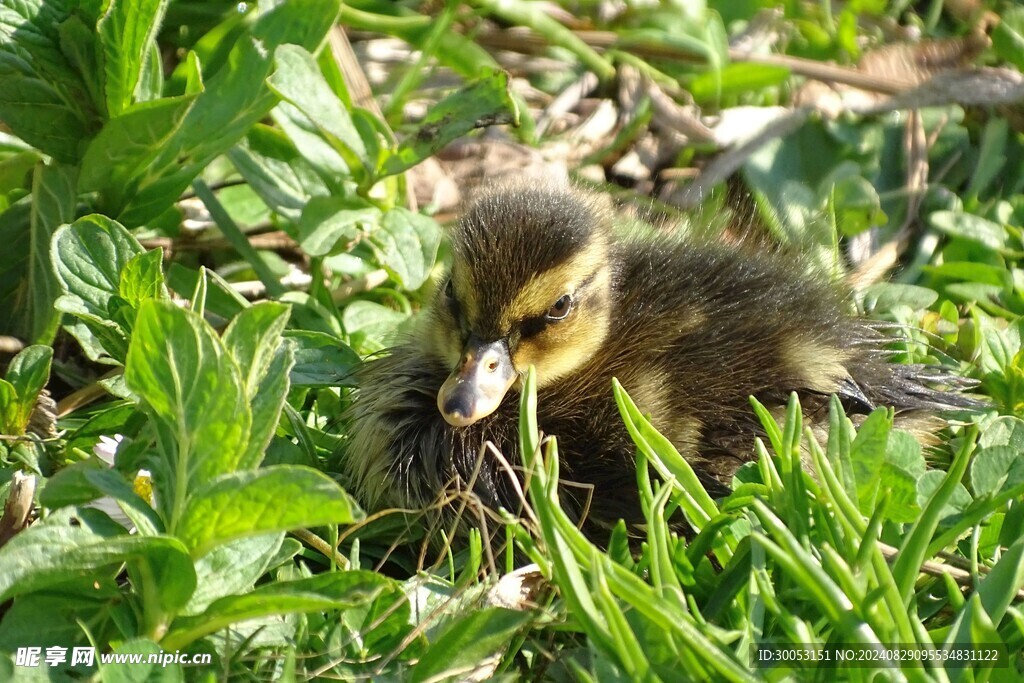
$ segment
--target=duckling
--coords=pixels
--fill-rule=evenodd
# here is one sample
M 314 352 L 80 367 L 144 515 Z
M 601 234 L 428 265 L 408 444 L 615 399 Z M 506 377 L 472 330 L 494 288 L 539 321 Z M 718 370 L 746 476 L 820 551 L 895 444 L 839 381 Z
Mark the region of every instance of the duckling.
M 559 439 L 562 479 L 577 485 L 564 487 L 563 504 L 572 515 L 586 516 L 589 529 L 606 528 L 621 518 L 632 524 L 642 520 L 635 479 L 635 449 L 621 421 L 610 386 L 616 377 L 641 409 L 688 460 L 712 494 L 723 495 L 737 467 L 753 457 L 753 437 L 759 430 L 747 397 L 754 396 L 769 406 L 781 406 L 793 390 L 809 401 L 837 393 L 851 411 L 865 412 L 882 403 L 905 411 L 962 405 L 959 395 L 929 388 L 912 367 L 886 363 L 878 334 L 870 323 L 847 313 L 847 294 L 835 285 L 806 274 L 799 264 L 781 255 L 761 255 L 721 244 L 685 240 L 673 235 L 622 235 L 615 230 L 610 209 L 597 199 L 568 187 L 520 186 L 501 187 L 478 198 L 451 233 L 452 265 L 414 336 L 360 368 L 344 467 L 356 494 L 368 508 L 427 508 L 454 491 L 470 492 L 489 508 L 519 509 L 518 394 L 526 369 L 535 367 L 540 430 Z M 483 446 L 491 441 L 511 468 Z

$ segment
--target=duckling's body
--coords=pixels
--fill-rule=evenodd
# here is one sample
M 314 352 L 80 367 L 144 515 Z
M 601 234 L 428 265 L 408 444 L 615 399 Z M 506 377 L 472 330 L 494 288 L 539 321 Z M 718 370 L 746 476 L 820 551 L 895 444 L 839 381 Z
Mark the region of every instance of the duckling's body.
M 828 283 L 806 276 L 798 264 L 780 256 L 761 256 L 720 245 L 685 242 L 673 236 L 616 237 L 603 210 L 592 200 L 568 190 L 515 188 L 486 195 L 471 208 L 452 235 L 454 262 L 450 279 L 424 317 L 421 333 L 361 370 L 347 463 L 357 493 L 369 507 L 427 507 L 452 490 L 472 490 L 487 506 L 517 509 L 520 503 L 508 471 L 482 444 L 490 440 L 515 469 L 518 465 L 518 380 L 532 364 L 538 377 L 538 424 L 543 433 L 558 436 L 563 480 L 585 487 L 567 487 L 562 501 L 580 513 L 589 497 L 588 517 L 604 526 L 620 518 L 639 521 L 632 444 L 622 424 L 610 387 L 614 376 L 712 488 L 723 488 L 737 467 L 751 457 L 756 423 L 747 398 L 752 395 L 769 405 L 781 405 L 793 390 L 809 397 L 839 393 L 853 409 L 868 409 L 877 402 L 907 409 L 933 406 L 943 396 L 910 379 L 905 367 L 889 365 L 880 354 L 873 328 L 845 312 L 845 294 Z

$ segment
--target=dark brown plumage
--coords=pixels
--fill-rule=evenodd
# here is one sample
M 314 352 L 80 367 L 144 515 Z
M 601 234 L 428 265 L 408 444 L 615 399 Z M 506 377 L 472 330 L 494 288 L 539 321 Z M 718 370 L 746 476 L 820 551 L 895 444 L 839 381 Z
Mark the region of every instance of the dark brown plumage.
M 451 234 L 453 266 L 430 309 L 423 314 L 420 331 L 383 358 L 366 363 L 359 373 L 359 393 L 350 417 L 351 439 L 345 461 L 354 490 L 368 507 L 426 507 L 451 490 L 465 490 L 481 458 L 472 491 L 487 506 L 517 509 L 519 502 L 509 476 L 495 457 L 480 448 L 488 440 L 517 467 L 518 380 L 531 364 L 537 368 L 539 427 L 558 437 L 563 479 L 594 487 L 588 521 L 604 527 L 619 519 L 640 520 L 632 446 L 612 398 L 611 379 L 616 376 L 638 405 L 689 460 L 712 492 L 723 493 L 735 468 L 753 456 L 752 442 L 759 429 L 747 399 L 753 394 L 769 406 L 780 405 L 796 390 L 811 404 L 835 392 L 856 413 L 882 403 L 903 411 L 963 405 L 963 397 L 930 389 L 917 375 L 919 369 L 886 363 L 873 325 L 847 313 L 846 294 L 827 282 L 807 276 L 799 264 L 782 255 L 761 255 L 717 244 L 689 242 L 667 235 L 618 235 L 599 201 L 566 188 L 502 188 L 477 200 Z M 566 487 L 563 502 L 578 515 L 587 496 L 585 489 Z

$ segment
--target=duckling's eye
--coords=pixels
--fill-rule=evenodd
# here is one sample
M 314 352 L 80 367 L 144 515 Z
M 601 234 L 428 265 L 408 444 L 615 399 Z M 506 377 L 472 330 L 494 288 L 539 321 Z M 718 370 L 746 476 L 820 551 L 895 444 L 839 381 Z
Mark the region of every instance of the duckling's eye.
M 569 294 L 565 294 L 556 301 L 551 307 L 545 316 L 550 320 L 562 320 L 568 315 L 571 310 L 573 302 L 572 298 Z
M 450 299 L 454 298 L 454 293 L 452 280 L 449 278 L 445 287 L 445 296 Z

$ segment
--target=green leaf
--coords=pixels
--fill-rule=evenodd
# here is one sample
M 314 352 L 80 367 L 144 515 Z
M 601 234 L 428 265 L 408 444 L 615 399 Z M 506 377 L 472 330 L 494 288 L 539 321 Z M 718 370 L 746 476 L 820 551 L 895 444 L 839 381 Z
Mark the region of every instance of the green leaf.
M 5 380 L 0 379 L 0 434 L 9 435 L 19 435 L 24 433 L 24 425 L 21 416 L 21 404 L 14 386 Z
M 909 523 L 915 521 L 920 513 L 917 501 L 917 481 L 924 475 L 926 468 L 925 460 L 921 453 L 920 443 L 909 433 L 898 430 L 892 430 L 888 437 L 886 456 L 879 479 L 883 491 L 888 490 L 888 505 L 885 512 L 887 518 L 898 523 Z
M 453 621 L 437 639 L 432 642 L 430 647 L 413 669 L 410 680 L 414 683 L 454 679 L 462 680 L 481 670 L 488 671 L 487 666 L 507 649 L 515 634 L 533 619 L 533 613 L 512 610 L 498 607 L 489 607 L 464 614 Z
M 324 524 L 346 524 L 354 522 L 361 514 L 355 504 L 338 484 L 321 472 L 306 467 L 285 465 L 271 467 L 249 472 L 236 472 L 221 477 L 191 496 L 184 516 L 176 532 L 196 556 L 200 556 L 218 544 L 244 537 L 275 531 L 283 531 Z
M 87 109 L 89 100 L 86 86 L 68 63 L 60 48 L 59 26 L 69 18 L 76 4 L 68 0 L 24 0 L 20 2 L 0 4 L 0 83 L 0 118 L 15 135 L 60 162 L 74 164 L 80 157 L 80 147 L 92 134 L 95 113 Z
M 344 193 L 343 182 L 348 181 L 351 185 L 353 174 L 362 174 L 362 165 L 357 166 L 355 172 L 340 152 L 327 139 L 312 121 L 296 107 L 287 102 L 281 102 L 272 112 L 272 119 L 324 185 L 331 188 L 331 194 Z
M 418 289 L 428 278 L 435 261 L 440 238 L 440 228 L 432 218 L 397 207 L 385 213 L 378 229 L 372 232 L 367 241 L 373 246 L 382 265 L 399 280 L 403 287 L 411 290 Z
M 222 629 L 237 622 L 266 616 L 350 608 L 370 602 L 382 592 L 393 588 L 393 583 L 382 575 L 367 571 L 345 571 L 322 574 L 308 578 L 267 584 L 247 594 L 224 597 L 210 605 L 206 611 L 196 617 L 185 617 L 175 620 L 172 629 L 160 643 L 165 650 L 179 649 L 199 638 Z
M 860 427 L 850 449 L 850 457 L 857 488 L 858 507 L 868 517 L 873 512 L 880 488 L 880 479 L 886 457 L 886 448 L 892 427 L 892 417 L 889 410 L 884 408 L 873 411 Z
M 1007 446 L 1019 453 L 1024 451 L 1024 419 L 1008 416 L 1000 416 L 988 424 L 986 428 L 979 438 L 979 446 L 985 448 L 993 446 Z
M 28 424 L 38 396 L 49 380 L 53 349 L 47 346 L 35 345 L 27 347 L 18 353 L 11 362 L 7 370 L 6 379 L 11 387 L 14 397 L 4 401 L 4 408 L 9 412 L 3 417 L 10 434 L 23 434 Z
M 164 432 L 159 432 L 164 453 L 176 457 L 172 461 L 174 468 L 183 468 L 192 486 L 197 487 L 224 473 L 233 471 L 245 452 L 251 424 L 251 414 L 237 367 L 208 323 L 195 313 L 182 309 L 167 301 L 147 300 L 140 305 L 127 357 L 124 377 L 128 388 L 140 397 L 156 419 L 162 422 L 173 442 L 168 443 Z
M 13 312 L 26 311 L 31 305 L 25 302 L 30 293 L 26 288 L 29 259 L 32 253 L 31 246 L 31 218 L 32 205 L 30 195 L 13 204 L 0 214 L 0 242 L 6 246 L 0 253 L 0 310 Z M 0 333 L 22 336 L 26 336 L 25 320 L 16 314 L 0 316 Z
M 349 251 L 354 243 L 381 220 L 381 211 L 369 202 L 357 197 L 330 196 L 332 197 L 315 197 L 309 201 L 302 213 L 298 226 L 299 242 L 304 251 L 311 256 L 322 256 L 335 251 Z
M 120 274 L 118 289 L 120 296 L 128 302 L 132 307 L 137 309 L 142 302 L 149 299 L 170 299 L 169 294 L 165 285 L 162 270 L 163 251 L 158 248 L 133 257 L 126 263 Z
M 359 300 L 348 305 L 344 310 L 342 322 L 346 333 L 353 337 L 352 344 L 360 347 L 355 338 L 360 338 L 360 342 L 384 343 L 388 340 L 389 336 L 394 334 L 398 326 L 408 319 L 408 315 L 371 301 Z
M 1005 445 L 983 448 L 979 450 L 971 464 L 971 482 L 975 498 L 996 495 L 1002 491 L 1018 485 L 1024 481 L 1024 461 L 1021 457 L 1022 450 Z
M 117 501 L 125 514 L 143 535 L 156 535 L 163 532 L 163 525 L 150 504 L 138 495 L 131 484 L 117 471 L 109 468 L 94 460 L 69 465 L 49 479 L 40 496 L 40 503 L 49 508 L 56 509 L 71 505 L 81 505 L 95 500 L 107 495 Z
M 224 342 L 238 366 L 244 369 L 243 383 L 252 411 L 252 430 L 245 453 L 238 463 L 241 470 L 257 467 L 277 426 L 289 386 L 289 372 L 294 362 L 291 347 L 281 345 L 281 335 L 288 321 L 290 309 L 287 305 L 263 301 L 244 310 L 232 321 L 225 333 Z
M 885 225 L 887 218 L 881 207 L 881 202 L 876 189 L 869 181 L 859 175 L 840 179 L 834 184 L 830 199 L 834 211 L 836 224 L 843 234 L 849 236 L 855 235 L 873 227 Z
M 179 540 L 164 536 L 122 536 L 106 538 L 82 527 L 65 524 L 36 525 L 16 535 L 0 554 L 0 599 L 4 600 L 63 583 L 73 576 L 92 573 L 127 561 L 143 566 L 153 578 L 153 585 L 146 588 L 158 592 L 161 607 L 170 613 L 185 605 L 196 585 L 196 578 L 191 559 Z
M 286 535 L 282 532 L 240 539 L 218 546 L 194 562 L 197 575 L 197 588 L 183 612 L 190 615 L 201 613 L 214 601 L 227 596 L 249 592 L 264 573 L 281 548 Z
M 738 62 L 725 65 L 722 69 L 707 71 L 695 77 L 689 82 L 687 89 L 697 102 L 713 102 L 725 97 L 730 97 L 775 86 L 784 82 L 790 77 L 790 69 L 786 67 L 748 62 Z
M 120 655 L 127 658 L 132 664 L 116 664 L 103 667 L 101 677 L 102 683 L 170 683 L 186 680 L 182 665 L 174 662 L 167 664 L 163 663 L 163 657 L 170 654 L 159 645 L 151 640 L 143 638 L 131 638 L 126 640 L 112 642 L 111 653 L 115 656 Z M 140 658 L 137 664 L 132 660 L 136 657 Z M 189 671 L 195 671 L 190 666 Z
M 110 117 L 117 116 L 130 105 L 142 74 L 144 62 L 161 24 L 168 0 L 113 0 L 96 26 L 103 54 L 105 95 L 107 112 Z
M 58 299 L 55 305 L 58 310 L 72 314 L 76 319 L 68 322 L 65 327 L 79 342 L 90 358 L 102 362 L 106 355 L 122 364 L 127 350 L 127 336 L 132 324 L 124 308 L 132 309 L 120 296 L 120 273 L 127 263 L 145 251 L 119 223 L 101 215 L 94 214 L 79 219 L 70 226 L 61 228 L 53 237 L 51 253 L 57 277 L 66 294 Z
M 240 368 L 244 369 L 243 385 L 250 400 L 255 397 L 275 354 L 281 343 L 281 336 L 289 319 L 290 309 L 289 305 L 273 302 L 260 302 L 242 311 L 230 323 L 223 336 L 224 344 Z
M 996 179 L 1006 162 L 1006 152 L 1008 145 L 1008 124 L 1005 118 L 992 118 L 986 124 L 982 132 L 980 146 L 978 150 L 978 161 L 966 192 L 966 196 L 977 197 Z
M 346 109 L 327 83 L 314 59 L 308 51 L 294 45 L 281 45 L 275 52 L 276 71 L 267 81 L 269 87 L 283 99 L 297 108 L 315 125 L 318 131 L 345 160 L 352 172 L 358 177 L 362 177 L 369 162 L 365 146 Z
M 53 350 L 50 346 L 33 345 L 25 348 L 12 359 L 6 373 L 6 380 L 12 384 L 18 395 L 22 400 L 32 404 L 49 379 Z
M 929 214 L 928 221 L 932 227 L 947 235 L 976 242 L 992 249 L 999 249 L 1004 246 L 1007 234 L 1003 226 L 976 215 L 951 211 L 936 211 Z
M 434 154 L 450 142 L 474 129 L 492 125 L 519 124 L 519 110 L 509 92 L 507 74 L 502 71 L 485 70 L 479 80 L 448 96 L 432 107 L 415 133 L 403 140 L 394 154 L 384 161 L 383 175 L 391 175 L 403 172 Z
M 258 123 L 249 132 L 246 138 L 228 152 L 228 156 L 240 174 L 270 209 L 296 223 L 311 197 L 332 194 L 328 184 L 319 177 L 311 165 L 282 131 Z
M 286 337 L 293 344 L 295 363 L 290 372 L 290 381 L 292 386 L 352 386 L 352 372 L 361 362 L 359 356 L 339 338 L 321 332 L 298 330 L 286 332 Z
M 922 310 L 931 306 L 938 298 L 938 294 L 933 290 L 920 286 L 898 283 L 877 283 L 864 289 L 864 308 L 869 311 L 888 312 L 899 306 L 908 306 L 914 310 Z
M 24 330 L 30 339 L 46 343 L 52 341 L 60 316 L 53 306 L 61 291 L 53 271 L 51 258 L 52 238 L 57 229 L 74 218 L 76 207 L 75 181 L 77 169 L 68 166 L 39 164 L 36 168 L 33 180 L 30 251 L 26 254 L 28 269 L 24 283 L 29 299 L 23 313 L 25 317 Z
M 176 135 L 196 101 L 198 94 L 191 94 L 135 104 L 106 122 L 98 134 L 87 147 L 82 161 L 79 190 L 83 192 L 100 192 L 103 206 L 115 213 L 140 185 L 150 179 L 151 167 Z
M 73 224 L 58 230 L 53 239 L 52 254 L 57 277 L 69 297 L 79 303 L 82 311 L 104 319 L 112 314 L 111 301 L 114 297 L 120 297 L 121 272 L 131 260 L 146 252 L 135 238 L 117 222 L 97 213 L 76 220 Z
M 1000 21 L 992 30 L 991 35 L 993 47 L 1000 58 L 1015 65 L 1019 70 L 1024 70 L 1024 8 L 1011 6 L 1003 9 L 1000 13 Z
M 182 123 L 167 140 L 146 174 L 132 191 L 119 215 L 120 220 L 127 225 L 140 225 L 166 210 L 212 160 L 232 147 L 252 125 L 264 117 L 279 100 L 266 86 L 265 79 L 272 72 L 274 50 L 281 44 L 292 43 L 314 51 L 337 19 L 339 0 L 292 0 L 261 13 L 250 29 L 240 35 L 224 65 L 209 79 Z

